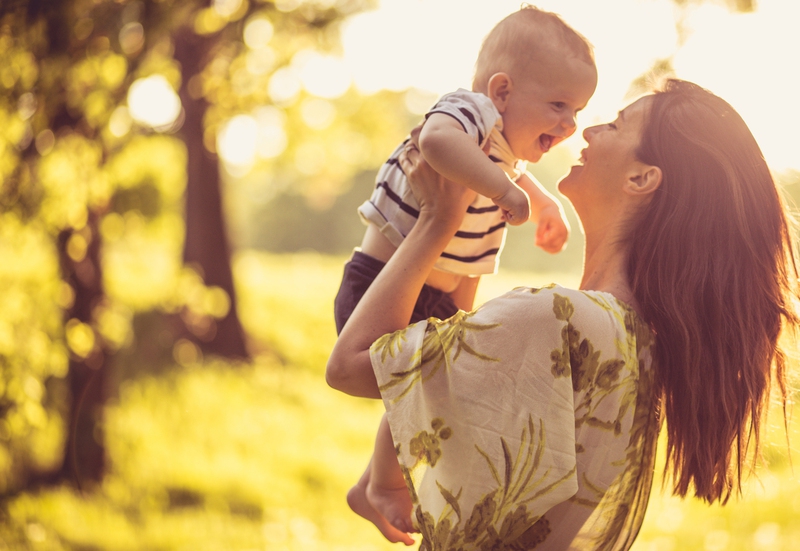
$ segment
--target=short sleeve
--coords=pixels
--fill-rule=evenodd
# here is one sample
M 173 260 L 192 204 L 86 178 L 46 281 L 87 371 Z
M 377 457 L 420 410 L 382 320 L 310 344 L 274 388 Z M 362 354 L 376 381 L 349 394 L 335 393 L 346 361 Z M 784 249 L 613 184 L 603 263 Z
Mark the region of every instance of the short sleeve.
M 489 98 L 481 93 L 469 91 L 464 89 L 460 89 L 454 92 L 442 96 L 426 115 L 426 118 L 434 113 L 443 113 L 456 119 L 462 126 L 467 134 L 471 136 L 482 147 L 496 126 L 498 131 L 502 131 L 502 119 L 500 113 Z
M 515 541 L 548 510 L 577 492 L 573 391 L 570 376 L 553 368 L 552 350 L 561 349 L 563 322 L 554 316 L 552 293 L 526 289 L 512 292 L 491 301 L 473 313 L 460 312 L 446 321 L 431 319 L 377 340 L 371 348 L 372 363 L 379 383 L 400 462 L 415 505 L 415 521 L 425 540 L 440 548 L 481 548 L 487 538 L 497 538 L 506 543 Z

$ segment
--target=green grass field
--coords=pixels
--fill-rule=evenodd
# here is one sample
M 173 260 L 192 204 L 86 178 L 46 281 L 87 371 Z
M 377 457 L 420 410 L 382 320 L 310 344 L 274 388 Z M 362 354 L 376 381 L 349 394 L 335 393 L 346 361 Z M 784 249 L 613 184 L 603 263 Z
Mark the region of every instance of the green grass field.
M 357 479 L 368 459 L 381 410 L 381 403 L 348 397 L 326 387 L 323 374 L 327 354 L 335 339 L 331 310 L 344 259 L 305 254 L 281 256 L 247 252 L 236 257 L 235 270 L 240 291 L 240 313 L 258 354 L 250 365 L 233 365 L 213 360 L 178 368 L 159 378 L 150 375 L 126 381 L 104 417 L 111 472 L 100 487 L 80 493 L 67 487 L 18 496 L 6 503 L 0 533 L 0 549 L 65 550 L 222 550 L 229 551 L 384 550 L 405 548 L 384 542 L 375 528 L 348 511 L 344 497 L 349 486 Z M 768 431 L 765 455 L 771 466 L 758 469 L 759 481 L 748 482 L 744 498 L 723 508 L 664 496 L 657 485 L 635 551 L 800 550 L 800 484 L 790 468 L 780 416 L 776 411 Z M 479 302 L 517 285 L 542 285 L 552 280 L 574 286 L 575 275 L 542 276 L 534 274 L 504 273 L 482 281 Z M 790 429 L 793 446 L 800 432 L 795 422 Z

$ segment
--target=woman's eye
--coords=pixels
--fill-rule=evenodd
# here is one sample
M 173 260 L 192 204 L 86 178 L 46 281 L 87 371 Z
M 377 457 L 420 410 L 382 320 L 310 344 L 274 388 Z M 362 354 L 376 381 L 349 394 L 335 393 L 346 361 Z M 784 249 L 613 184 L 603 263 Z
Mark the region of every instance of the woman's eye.
M 608 123 L 607 126 L 612 129 L 616 130 L 617 129 L 617 125 L 614 123 Z
M 566 105 L 565 103 L 561 102 L 553 102 L 552 105 L 558 109 L 563 109 Z

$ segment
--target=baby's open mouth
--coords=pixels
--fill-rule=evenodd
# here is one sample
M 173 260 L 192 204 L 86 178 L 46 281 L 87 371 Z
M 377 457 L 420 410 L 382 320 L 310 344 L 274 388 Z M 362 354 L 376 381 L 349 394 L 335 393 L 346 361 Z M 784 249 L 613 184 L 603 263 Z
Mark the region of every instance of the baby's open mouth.
M 549 151 L 553 141 L 553 136 L 545 134 L 541 134 L 539 139 L 540 143 L 541 149 L 545 152 Z

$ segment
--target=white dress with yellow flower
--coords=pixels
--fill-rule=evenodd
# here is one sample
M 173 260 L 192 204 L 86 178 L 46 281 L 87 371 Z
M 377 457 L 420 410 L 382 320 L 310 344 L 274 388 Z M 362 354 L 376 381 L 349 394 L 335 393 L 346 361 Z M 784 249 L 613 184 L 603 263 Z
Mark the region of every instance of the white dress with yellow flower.
M 414 520 L 423 537 L 422 550 L 627 549 L 640 528 L 650 490 L 659 422 L 652 375 L 650 348 L 653 338 L 649 329 L 630 307 L 603 292 L 573 290 L 554 285 L 541 289 L 519 288 L 493 300 L 471 313 L 462 312 L 443 322 L 432 318 L 376 340 L 371 349 L 372 362 L 382 394 L 397 453 L 414 502 Z

